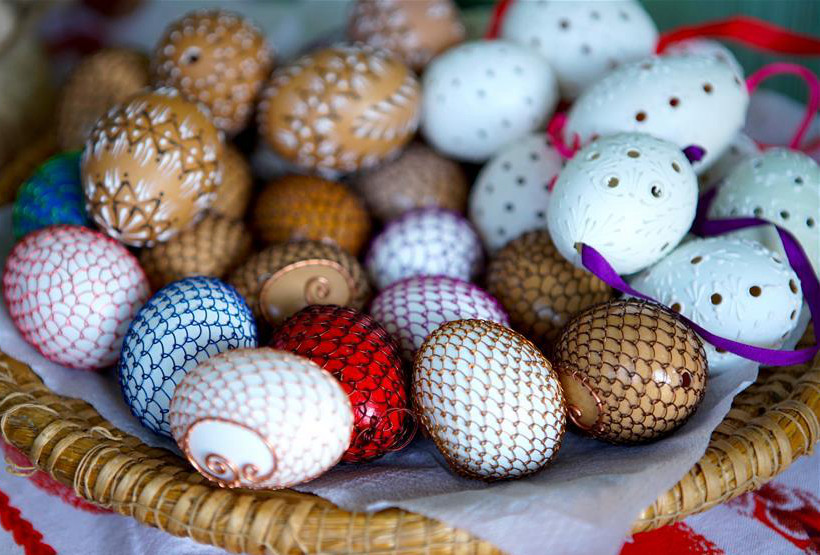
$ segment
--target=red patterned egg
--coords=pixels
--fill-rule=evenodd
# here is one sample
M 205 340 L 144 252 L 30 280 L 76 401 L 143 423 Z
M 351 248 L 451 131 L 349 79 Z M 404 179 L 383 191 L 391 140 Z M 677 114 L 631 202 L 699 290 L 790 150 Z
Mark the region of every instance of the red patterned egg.
M 359 462 L 376 458 L 397 447 L 404 436 L 407 413 L 407 386 L 397 346 L 388 333 L 369 316 L 350 308 L 328 305 L 312 305 L 303 309 L 285 321 L 272 337 L 271 344 L 274 348 L 289 351 L 308 358 L 336 377 L 348 395 L 353 408 L 354 424 L 350 446 L 342 457 L 344 462 Z

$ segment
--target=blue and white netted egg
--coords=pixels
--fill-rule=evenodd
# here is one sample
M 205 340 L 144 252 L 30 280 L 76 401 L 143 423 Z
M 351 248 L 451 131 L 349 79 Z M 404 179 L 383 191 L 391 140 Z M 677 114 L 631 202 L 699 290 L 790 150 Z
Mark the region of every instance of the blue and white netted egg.
M 118 369 L 119 382 L 124 396 L 133 413 L 146 428 L 171 438 L 168 410 L 176 386 L 185 375 L 199 363 L 219 353 L 238 348 L 253 348 L 257 346 L 257 329 L 250 310 L 243 298 L 230 286 L 215 278 L 191 277 L 173 283 L 159 290 L 137 314 L 124 341 Z
M 14 237 L 18 240 L 28 233 L 52 225 L 62 224 L 75 225 L 88 225 L 88 220 L 85 209 L 79 169 L 80 151 L 59 154 L 51 158 L 37 168 L 33 175 L 22 184 L 18 192 L 13 208 L 12 216 Z

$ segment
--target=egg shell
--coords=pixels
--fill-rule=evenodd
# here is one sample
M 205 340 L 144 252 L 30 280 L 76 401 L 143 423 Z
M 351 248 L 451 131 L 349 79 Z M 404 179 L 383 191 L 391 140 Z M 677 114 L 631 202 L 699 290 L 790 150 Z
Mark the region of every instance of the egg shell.
M 357 0 L 354 4 L 348 24 L 348 37 L 352 40 L 366 43 L 374 47 L 387 49 L 398 55 L 405 63 L 416 71 L 420 71 L 433 57 L 464 40 L 467 31 L 461 21 L 457 6 L 452 0 L 402 0 L 391 2 L 374 2 L 370 0 Z
M 488 292 L 495 296 L 508 312 L 513 327 L 546 351 L 562 328 L 572 316 L 588 307 L 608 300 L 612 295 L 611 289 L 602 281 L 587 271 L 576 268 L 559 253 L 550 239 L 547 230 L 534 230 L 526 233 L 511 241 L 492 258 L 487 270 L 486 281 Z
M 189 277 L 171 284 L 158 291 L 139 311 L 133 321 L 123 342 L 117 373 L 123 396 L 133 415 L 148 429 L 160 435 L 172 437 L 168 416 L 169 406 L 174 390 L 185 375 L 198 364 L 219 353 L 237 348 L 252 348 L 257 346 L 257 331 L 250 309 L 234 288 L 214 278 L 200 277 Z
M 718 41 L 709 39 L 696 38 L 671 43 L 664 48 L 664 55 L 689 55 L 710 56 L 725 64 L 729 65 L 737 76 L 742 80 L 745 73 L 743 68 L 732 52 L 728 48 Z
M 743 161 L 761 153 L 761 149 L 754 140 L 744 133 L 740 132 L 733 140 L 729 147 L 715 162 L 709 169 L 700 173 L 698 177 L 699 185 L 702 194 L 716 187 Z
M 799 279 L 784 260 L 756 242 L 732 237 L 719 236 L 705 239 L 695 239 L 685 243 L 632 281 L 632 287 L 653 298 L 719 336 L 760 347 L 779 348 L 797 324 L 797 317 L 803 304 Z M 719 352 L 710 344 L 706 344 L 710 370 L 714 372 L 731 367 L 741 359 L 730 352 Z
M 409 212 L 389 224 L 372 242 L 365 263 L 372 282 L 377 289 L 383 289 L 396 282 L 409 277 L 442 275 L 469 281 L 475 278 L 483 268 L 484 257 L 480 240 L 472 226 L 465 218 L 454 213 L 435 208 Z
M 223 150 L 222 163 L 223 176 L 221 185 L 217 189 L 215 198 L 210 208 L 210 212 L 236 219 L 243 219 L 247 213 L 253 191 L 253 178 L 250 166 L 242 153 L 231 144 L 227 144 Z
M 577 135 L 583 144 L 595 137 L 622 132 L 641 132 L 675 143 L 681 149 L 694 145 L 704 148 L 705 154 L 701 160 L 692 163 L 698 173 L 706 170 L 721 156 L 744 125 L 749 101 L 746 85 L 729 64 L 709 55 L 671 55 L 650 58 L 619 67 L 585 90 L 569 111 L 564 132 L 566 142 Z
M 454 320 L 469 319 L 481 319 L 508 325 L 509 319 L 505 311 L 495 298 L 479 287 L 461 280 L 444 276 L 418 276 L 405 279 L 390 286 L 375 297 L 370 306 L 370 313 L 399 343 L 403 358 L 410 363 L 428 335 L 443 324 Z
M 618 444 L 636 444 L 654 440 L 667 435 L 685 423 L 697 409 L 703 398 L 707 382 L 707 362 L 702 343 L 693 330 L 667 309 L 658 304 L 635 300 L 615 300 L 588 308 L 568 323 L 556 344 L 553 363 L 561 382 L 570 418 L 581 431 L 595 438 Z
M 458 163 L 443 157 L 428 147 L 420 143 L 413 143 L 396 159 L 362 174 L 356 178 L 356 187 L 374 216 L 384 221 L 395 219 L 406 212 L 417 208 L 436 207 L 460 213 L 465 212 L 468 190 L 467 179 L 461 167 Z
M 523 336 L 494 322 L 470 319 L 449 322 L 436 329 L 425 341 L 416 358 L 413 369 L 413 394 L 422 424 L 452 468 L 465 476 L 487 480 L 519 478 L 539 471 L 557 455 L 565 432 L 566 414 L 561 386 L 549 361 Z
M 347 394 L 353 408 L 354 420 L 351 443 L 342 458 L 342 462 L 361 462 L 371 460 L 398 448 L 407 441 L 406 425 L 409 420 L 407 385 L 398 348 L 391 336 L 369 316 L 349 307 L 312 305 L 303 309 L 286 320 L 274 333 L 271 339 L 271 346 L 306 357 L 331 373 L 341 384 Z
M 56 122 L 58 142 L 63 150 L 81 149 L 92 131 L 96 122 L 106 114 L 110 108 L 123 102 L 149 85 L 149 62 L 147 56 L 139 52 L 123 48 L 107 48 L 94 53 L 84 58 L 71 73 L 61 89 L 56 110 Z
M 28 234 L 15 245 L 6 261 L 3 273 L 3 295 L 12 321 L 25 339 L 52 362 L 73 368 L 94 370 L 107 367 L 115 363 L 131 320 L 149 296 L 148 280 L 136 259 L 125 247 L 101 233 L 79 226 L 60 225 L 43 228 Z
M 176 90 L 165 88 L 138 94 L 123 104 L 113 108 L 97 122 L 86 144 L 81 163 L 81 170 L 87 209 L 96 224 L 109 235 L 131 246 L 143 247 L 167 240 L 196 221 L 212 203 L 222 176 L 219 159 L 223 146 L 222 137 L 199 106 L 182 99 Z
M 555 72 L 562 98 L 574 99 L 584 90 L 618 65 L 644 58 L 654 53 L 658 35 L 657 27 L 638 1 L 593 1 L 547 2 L 521 1 L 512 3 L 502 19 L 500 37 L 533 49 L 546 58 Z
M 139 253 L 139 260 L 155 290 L 180 279 L 193 276 L 203 276 L 221 278 L 233 270 L 250 255 L 252 243 L 250 231 L 242 221 L 209 214 L 193 227 L 174 236 L 168 241 L 143 250 Z
M 270 49 L 261 31 L 248 20 L 235 13 L 222 10 L 199 10 L 187 14 L 169 24 L 156 47 L 152 62 L 153 80 L 155 84 L 177 88 L 188 100 L 201 102 L 210 109 L 215 126 L 233 136 L 244 128 L 252 115 L 256 98 L 269 74 L 273 61 Z
M 350 402 L 341 386 L 332 375 L 305 358 L 282 351 L 260 348 L 229 351 L 204 361 L 182 379 L 171 402 L 169 417 L 173 436 L 191 463 L 207 478 L 223 487 L 257 489 L 276 489 L 290 487 L 317 477 L 336 464 L 350 443 L 353 420 Z
M 673 249 L 690 228 L 695 216 L 698 192 L 697 180 L 693 169 L 681 151 L 672 143 L 638 133 L 623 133 L 598 139 L 576 153 L 559 176 L 550 197 L 547 220 L 550 235 L 559 252 L 577 267 L 582 267 L 576 243 L 585 243 L 599 251 L 619 274 L 630 274 L 651 265 Z
M 719 189 L 709 212 L 711 219 L 754 217 L 765 219 L 789 231 L 799 242 L 813 266 L 815 273 L 820 274 L 820 166 L 810 157 L 800 152 L 781 148 L 776 148 L 742 161 L 727 177 Z M 774 252 L 782 252 L 782 245 L 774 226 L 755 228 L 756 237 Z
M 19 187 L 12 211 L 12 225 L 14 237 L 18 240 L 31 231 L 52 225 L 86 225 L 90 223 L 86 214 L 79 169 L 80 153 L 75 151 L 56 155 L 50 158 L 36 169 L 34 173 Z
M 503 147 L 545 124 L 558 102 L 557 85 L 551 68 L 540 55 L 524 47 L 506 41 L 494 40 L 469 42 L 453 48 L 431 62 L 423 74 L 422 131 L 429 144 L 447 156 L 464 161 L 484 162 Z
M 371 167 L 393 156 L 411 140 L 418 126 L 420 86 L 412 71 L 389 52 L 361 44 L 349 45 L 342 44 L 310 53 L 292 63 L 277 69 L 264 89 L 258 112 L 259 133 L 280 156 L 307 169 L 351 172 Z
M 493 252 L 526 231 L 545 227 L 551 187 L 563 167 L 564 162 L 560 155 L 553 147 L 550 139 L 543 133 L 535 133 L 510 144 L 498 153 L 482 168 L 470 193 L 469 204 L 469 216 L 488 251 Z
M 253 215 L 253 226 L 259 238 L 268 243 L 308 239 L 333 243 L 354 255 L 358 254 L 367 240 L 371 225 L 370 218 L 362 201 L 348 188 L 343 184 L 311 176 L 289 175 L 269 183 L 256 200 Z
M 301 241 L 270 246 L 251 256 L 230 275 L 228 281 L 245 299 L 256 317 L 275 324 L 280 322 L 306 306 L 313 304 L 331 304 L 361 309 L 370 296 L 370 288 L 364 269 L 355 257 L 333 245 L 310 241 Z

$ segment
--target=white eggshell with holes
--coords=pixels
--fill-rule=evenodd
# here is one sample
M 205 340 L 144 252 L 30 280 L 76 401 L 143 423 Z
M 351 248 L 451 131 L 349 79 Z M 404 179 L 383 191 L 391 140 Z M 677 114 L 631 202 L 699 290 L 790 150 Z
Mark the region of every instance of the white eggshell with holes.
M 592 1 L 556 2 L 514 1 L 504 16 L 501 29 L 501 37 L 536 50 L 547 59 L 555 72 L 562 98 L 574 99 L 587 87 L 618 65 L 650 56 L 654 52 L 658 36 L 657 27 L 638 1 Z
M 626 131 L 642 132 L 673 142 L 681 149 L 694 145 L 704 148 L 705 154 L 701 160 L 692 164 L 698 174 L 710 167 L 724 152 L 745 123 L 749 97 L 746 85 L 730 66 L 713 56 L 699 55 L 677 55 L 655 57 L 625 65 L 615 70 L 587 89 L 570 109 L 564 132 L 569 143 L 576 134 L 583 144 L 594 137 Z
M 709 39 L 696 38 L 673 43 L 666 47 L 664 51 L 664 55 L 693 55 L 710 56 L 730 66 L 737 76 L 742 79 L 745 73 L 743 68 L 735 56 L 728 48 L 718 41 Z
M 783 258 L 756 242 L 743 239 L 721 236 L 687 242 L 631 282 L 634 288 L 689 318 L 711 332 L 729 339 L 761 347 L 779 348 L 797 324 L 802 302 L 802 295 L 799 280 Z M 705 342 L 710 372 L 727 368 L 736 363 L 739 357 L 727 352 L 717 352 L 713 346 Z
M 700 173 L 698 178 L 701 192 L 709 191 L 721 182 L 743 161 L 761 153 L 761 149 L 754 140 L 744 133 L 740 132 L 732 141 L 729 147 L 712 165 L 709 169 Z
M 546 60 L 532 50 L 506 41 L 496 40 L 465 43 L 449 50 L 432 61 L 425 71 L 423 78 L 422 131 L 428 142 L 439 151 L 452 158 L 474 162 L 484 161 L 508 143 L 544 125 L 553 112 L 558 99 L 557 85 L 553 72 Z
M 687 159 L 676 145 L 650 136 L 636 133 L 623 133 L 598 139 L 577 152 L 560 174 L 551 195 L 547 218 L 549 232 L 556 247 L 563 256 L 578 267 L 582 267 L 576 243 L 585 243 L 599 251 L 619 274 L 630 274 L 646 268 L 674 249 L 690 228 L 695 216 L 698 192 L 697 178 Z
M 550 188 L 563 166 L 563 159 L 554 148 L 545 133 L 534 133 L 511 144 L 498 153 L 482 168 L 471 191 L 469 201 L 469 216 L 489 252 L 493 252 L 527 231 L 546 227 L 546 216 L 549 202 Z
M 803 153 L 783 148 L 776 148 L 742 162 L 727 176 L 710 208 L 709 216 L 713 219 L 756 217 L 770 221 L 787 230 L 798 240 L 813 266 L 815 273 L 820 274 L 820 166 L 811 158 Z M 782 245 L 774 226 L 755 228 L 757 238 L 773 251 L 782 253 Z
M 410 212 L 391 222 L 373 242 L 368 253 L 365 264 L 373 284 L 380 290 L 400 280 L 414 276 L 447 276 L 467 281 L 473 280 L 483 267 L 483 253 L 480 239 L 467 219 L 453 212 L 435 208 L 428 208 Z

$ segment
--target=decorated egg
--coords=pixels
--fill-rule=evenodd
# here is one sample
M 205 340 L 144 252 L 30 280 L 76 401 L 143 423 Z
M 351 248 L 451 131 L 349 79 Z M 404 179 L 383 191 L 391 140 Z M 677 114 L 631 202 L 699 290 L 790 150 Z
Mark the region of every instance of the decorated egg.
M 702 150 L 702 157 L 692 163 L 698 173 L 707 169 L 721 156 L 744 125 L 749 99 L 746 85 L 729 64 L 709 55 L 673 55 L 650 58 L 622 66 L 608 74 L 587 89 L 570 108 L 564 131 L 565 138 L 569 143 L 576 136 L 584 143 L 596 137 L 627 131 L 644 133 L 675 143 L 681 150 L 693 146 Z
M 497 300 L 479 287 L 461 280 L 444 276 L 418 276 L 409 278 L 393 284 L 376 296 L 370 306 L 370 313 L 399 343 L 405 361 L 411 361 L 428 335 L 442 324 L 455 320 L 470 319 L 478 319 L 492 321 L 506 326 L 510 322 L 507 315 Z
M 492 252 L 527 231 L 546 227 L 546 219 L 550 190 L 563 166 L 563 160 L 545 133 L 534 133 L 506 146 L 482 168 L 470 193 L 469 204 L 469 216 L 488 250 Z
M 266 242 L 282 242 L 307 239 L 333 243 L 355 255 L 361 250 L 367 240 L 370 229 L 370 219 L 365 207 L 358 197 L 343 184 L 311 176 L 289 175 L 268 184 L 256 200 L 253 215 L 253 226 L 259 238 Z
M 130 97 L 149 85 L 149 67 L 148 58 L 142 53 L 122 48 L 110 48 L 101 50 L 83 59 L 69 76 L 61 91 L 56 112 L 56 122 L 58 141 L 63 150 L 81 149 L 92 132 L 97 121 L 105 115 L 113 106 L 123 103 Z
M 460 20 L 457 5 L 451 0 L 401 0 L 394 2 L 375 2 L 371 0 L 356 0 L 348 25 L 348 35 L 351 40 L 366 43 L 374 47 L 383 48 L 394 52 L 408 65 L 418 72 L 435 56 L 465 39 L 466 31 Z
M 114 107 L 98 121 L 87 141 L 81 164 L 81 171 L 88 212 L 98 226 L 109 235 L 131 246 L 143 247 L 167 240 L 197 220 L 212 203 L 221 180 L 220 153 L 223 147 L 221 136 L 203 111 L 196 105 L 183 100 L 175 89 L 161 89 L 136 95 L 124 104 Z
M 486 160 L 503 147 L 545 124 L 555 108 L 558 98 L 556 81 L 549 64 L 538 54 L 524 47 L 503 40 L 469 42 L 455 47 L 433 60 L 426 69 L 423 78 L 422 131 L 429 144 L 447 156 L 461 160 L 479 162 Z
M 636 133 L 623 133 L 598 139 L 579 151 L 560 174 L 550 197 L 547 222 L 551 238 L 560 253 L 578 267 L 582 268 L 577 243 L 585 243 L 599 251 L 619 274 L 629 274 L 649 266 L 671 251 L 688 231 L 695 217 L 698 192 L 697 180 L 691 165 L 676 145 L 650 136 Z
M 169 405 L 175 389 L 185 375 L 198 364 L 219 353 L 233 349 L 257 347 L 257 331 L 250 309 L 234 289 L 215 278 L 189 277 L 162 288 L 140 309 L 133 321 L 123 342 L 117 372 L 122 393 L 133 415 L 148 429 L 158 434 L 171 437 L 171 430 L 168 418 Z
M 370 288 L 364 270 L 356 258 L 335 246 L 313 241 L 301 241 L 271 246 L 251 256 L 231 274 L 228 280 L 246 300 L 257 318 L 276 324 L 305 307 L 313 304 L 349 306 L 360 310 L 370 296 Z
M 349 445 L 353 426 L 353 414 L 345 391 L 332 375 L 305 358 L 282 351 L 260 348 L 229 351 L 202 362 L 182 379 L 171 401 L 169 419 L 173 437 L 194 467 L 207 478 L 223 487 L 257 489 L 276 489 L 288 487 L 313 479 L 336 464 Z
M 555 345 L 553 363 L 561 382 L 570 418 L 579 429 L 595 438 L 614 443 L 631 444 L 654 440 L 670 433 L 681 426 L 696 410 L 703 398 L 707 379 L 707 359 L 700 338 L 669 310 L 655 303 L 635 300 L 614 300 L 587 309 L 569 322 Z
M 663 51 L 664 55 L 689 55 L 710 56 L 730 66 L 738 77 L 743 79 L 744 75 L 744 70 L 735 56 L 728 48 L 718 41 L 709 39 L 699 38 L 693 38 L 668 44 Z
M 482 246 L 477 234 L 467 220 L 455 213 L 434 208 L 409 212 L 391 223 L 374 239 L 367 256 L 365 264 L 373 284 L 380 290 L 407 277 L 443 275 L 467 281 L 474 279 L 482 269 L 483 263 Z
M 241 219 L 245 217 L 251 198 L 253 190 L 253 179 L 250 166 L 247 160 L 234 146 L 227 144 L 223 151 L 222 164 L 223 173 L 222 184 L 217 188 L 216 196 L 210 209 L 211 212 L 235 219 Z
M 255 100 L 270 70 L 272 57 L 264 36 L 250 21 L 235 13 L 219 10 L 202 10 L 189 13 L 170 24 L 157 45 L 152 64 L 152 71 L 155 84 L 177 88 L 188 100 L 200 102 L 209 108 L 216 126 L 232 136 L 245 127 L 253 112 Z
M 501 38 L 532 48 L 547 59 L 555 73 L 562 97 L 573 100 L 587 87 L 621 64 L 644 58 L 654 53 L 658 35 L 657 27 L 638 1 L 631 0 L 606 2 L 591 1 L 556 2 L 514 1 L 504 14 L 500 34 Z
M 648 270 L 633 280 L 632 285 L 635 289 L 655 299 L 719 336 L 760 347 L 779 348 L 797 324 L 802 302 L 800 282 L 785 260 L 754 241 L 722 236 L 705 239 L 696 239 L 683 244 Z M 737 363 L 739 356 L 718 350 L 707 343 L 706 350 L 711 371 L 721 370 Z
M 286 320 L 274 333 L 271 340 L 271 346 L 306 357 L 331 373 L 341 384 L 347 394 L 353 409 L 354 423 L 350 445 L 342 458 L 343 462 L 360 462 L 373 459 L 399 447 L 402 441 L 406 441 L 405 426 L 408 416 L 407 385 L 398 348 L 386 331 L 369 316 L 347 307 L 313 305 L 303 309 Z
M 547 230 L 532 230 L 511 241 L 495 254 L 488 267 L 486 278 L 487 290 L 499 300 L 509 314 L 512 327 L 519 331 L 541 348 L 546 350 L 569 319 L 577 313 L 595 304 L 608 300 L 612 295 L 610 288 L 598 278 L 584 270 L 576 268 L 561 255 L 552 243 Z
M 316 51 L 276 70 L 263 92 L 258 112 L 260 134 L 280 156 L 300 166 L 315 170 L 351 172 L 371 167 L 395 154 L 412 139 L 418 125 L 420 88 L 414 73 L 391 53 L 365 45 L 336 45 Z
M 754 140 L 744 133 L 740 132 L 733 140 L 729 147 L 714 163 L 708 170 L 701 172 L 698 177 L 700 190 L 702 193 L 712 189 L 723 181 L 735 168 L 742 161 L 757 155 L 761 153 L 761 149 Z
M 84 200 L 80 178 L 80 152 L 69 152 L 55 155 L 38 167 L 36 171 L 19 188 L 12 212 L 12 225 L 15 238 L 19 240 L 22 236 L 30 232 L 47 226 L 60 224 L 77 225 L 87 225 L 89 222 L 85 211 Z
M 357 189 L 364 199 L 374 216 L 384 221 L 395 219 L 410 210 L 417 208 L 436 207 L 461 213 L 465 210 L 468 187 L 466 176 L 459 164 L 441 156 L 428 147 L 420 143 L 413 143 L 397 158 L 359 176 L 356 181 Z
M 60 225 L 43 228 L 28 234 L 15 245 L 6 261 L 3 273 L 3 295 L 12 321 L 25 339 L 51 361 L 68 367 L 93 370 L 105 368 L 116 362 L 125 335 L 131 320 L 149 296 L 148 280 L 133 255 L 122 245 L 100 233 L 84 227 Z
M 455 471 L 468 477 L 490 480 L 519 478 L 537 472 L 550 462 L 558 453 L 566 429 L 566 412 L 560 383 L 550 363 L 533 344 L 517 333 L 497 323 L 476 319 L 450 321 L 437 329 L 425 340 L 416 358 L 413 370 L 413 394 L 422 425 Z
M 242 221 L 209 214 L 191 228 L 176 235 L 166 242 L 142 250 L 139 255 L 139 261 L 148 276 L 153 288 L 158 289 L 174 281 L 191 276 L 205 276 L 222 278 L 235 268 L 250 255 L 252 239 L 250 232 Z
M 820 173 L 820 167 L 811 157 L 799 152 L 781 148 L 768 150 L 764 153 L 744 160 L 727 176 L 710 208 L 710 217 L 714 219 L 752 217 L 765 219 L 789 231 L 799 242 L 812 264 L 816 273 L 820 274 Z M 771 226 L 753 230 L 766 246 L 776 252 L 782 252 L 781 242 L 775 229 Z

